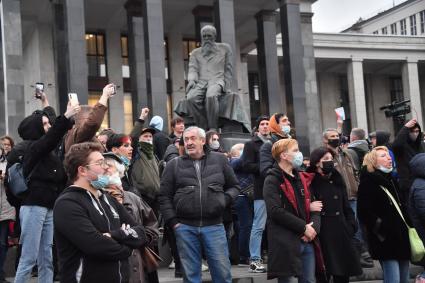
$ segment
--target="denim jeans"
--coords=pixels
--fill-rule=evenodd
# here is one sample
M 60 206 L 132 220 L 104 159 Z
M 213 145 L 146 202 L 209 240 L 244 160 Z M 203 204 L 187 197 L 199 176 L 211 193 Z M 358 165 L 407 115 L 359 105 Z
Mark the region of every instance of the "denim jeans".
M 52 246 L 53 242 L 53 210 L 44 207 L 36 206 L 23 206 L 20 208 L 21 234 L 20 242 L 22 246 L 22 251 L 15 279 L 15 283 L 25 283 L 29 281 L 33 267 L 37 262 L 38 268 L 38 282 L 45 283 L 53 282 Z
M 239 254 L 240 260 L 246 260 L 250 258 L 249 245 L 250 237 L 252 226 L 253 217 L 252 204 L 246 196 L 238 196 L 235 202 L 234 207 L 236 211 L 237 216 L 239 225 L 238 242 Z
M 313 245 L 311 243 L 307 243 L 301 242 L 301 253 L 302 271 L 302 275 L 298 279 L 294 276 L 288 277 L 282 277 L 278 278 L 278 283 L 312 283 L 316 282 L 315 277 L 315 257 Z
M 5 277 L 4 268 L 4 264 L 6 260 L 7 253 L 8 247 L 8 242 L 9 226 L 10 220 L 0 221 L 0 280 L 3 280 Z
M 359 224 L 357 216 L 357 200 L 349 200 L 349 202 L 350 206 L 353 211 L 355 218 L 356 221 L 358 225 L 358 228 L 354 236 L 354 239 L 358 241 L 358 242 L 363 244 L 364 243 L 363 238 L 361 227 Z
M 382 260 L 384 261 L 380 261 L 383 271 L 383 282 L 386 283 L 408 283 L 409 281 L 409 261 L 407 260 Z
M 229 254 L 224 226 L 221 224 L 202 227 L 198 227 L 181 224 L 175 229 L 176 241 L 179 252 L 183 274 L 183 282 L 188 283 L 195 283 L 202 282 L 201 275 L 202 251 L 204 251 L 206 256 L 211 276 L 213 282 L 223 282 L 231 283 L 232 281 L 230 260 L 229 259 Z
M 249 247 L 251 260 L 261 260 L 261 245 L 263 232 L 265 228 L 267 217 L 266 207 L 264 200 L 254 200 L 254 216 L 251 233 Z

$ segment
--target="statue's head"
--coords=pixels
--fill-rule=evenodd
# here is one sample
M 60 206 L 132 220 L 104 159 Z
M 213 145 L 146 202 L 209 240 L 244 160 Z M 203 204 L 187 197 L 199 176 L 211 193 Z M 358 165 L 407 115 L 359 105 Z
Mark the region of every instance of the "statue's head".
M 214 26 L 210 25 L 205 25 L 201 30 L 202 44 L 203 48 L 205 46 L 212 46 L 216 39 L 216 30 Z

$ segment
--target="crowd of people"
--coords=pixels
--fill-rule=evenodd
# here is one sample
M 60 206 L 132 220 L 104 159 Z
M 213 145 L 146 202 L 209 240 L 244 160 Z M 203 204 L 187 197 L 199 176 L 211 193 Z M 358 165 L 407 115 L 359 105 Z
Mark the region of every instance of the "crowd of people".
M 363 129 L 353 128 L 347 138 L 342 132 L 342 120 L 337 121 L 337 128 L 326 129 L 322 135 L 323 145 L 310 152 L 301 152 L 296 139 L 296 130 L 284 113 L 258 117 L 249 141 L 235 144 L 226 152 L 220 144 L 220 133 L 211 128 L 208 132 L 195 125 L 186 125 L 179 116 L 171 121 L 171 133 L 164 133 L 163 117 L 155 116 L 148 122 L 149 108 L 143 108 L 130 133 L 119 133 L 111 129 L 100 129 L 109 100 L 113 98 L 114 86 L 108 83 L 96 105 L 90 106 L 69 103 L 65 113 L 57 116 L 44 92 L 40 97 L 42 109 L 34 112 L 20 123 L 18 131 L 21 142 L 15 144 L 13 137 L 1 137 L 0 178 L 0 282 L 6 282 L 4 267 L 9 246 L 18 245 L 15 283 L 26 283 L 35 272 L 40 283 L 50 283 L 56 278 L 62 282 L 159 282 L 158 273 L 160 234 L 170 247 L 176 277 L 182 277 L 184 282 L 201 282 L 202 272 L 208 269 L 214 282 L 232 282 L 231 265 L 238 264 L 255 273 L 267 273 L 267 279 L 277 278 L 278 282 L 349 282 L 350 277 L 361 275 L 364 268 L 371 267 L 378 261 L 383 271 L 384 282 L 408 283 L 411 254 L 408 227 L 415 227 L 421 239 L 425 242 L 425 148 L 420 126 L 415 119 L 408 121 L 391 142 L 389 133 L 379 130 L 368 135 Z M 28 189 L 18 195 L 10 189 L 9 169 L 16 163 L 22 164 L 22 173 Z

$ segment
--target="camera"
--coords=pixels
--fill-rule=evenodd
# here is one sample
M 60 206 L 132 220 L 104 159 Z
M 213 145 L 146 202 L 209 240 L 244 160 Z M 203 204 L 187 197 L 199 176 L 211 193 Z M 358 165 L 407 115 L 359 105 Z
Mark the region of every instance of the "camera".
M 384 110 L 384 113 L 387 118 L 391 118 L 401 120 L 405 120 L 405 116 L 411 112 L 410 101 L 411 100 L 406 100 L 400 102 L 396 101 L 390 102 L 392 103 L 381 107 L 380 106 L 380 110 Z

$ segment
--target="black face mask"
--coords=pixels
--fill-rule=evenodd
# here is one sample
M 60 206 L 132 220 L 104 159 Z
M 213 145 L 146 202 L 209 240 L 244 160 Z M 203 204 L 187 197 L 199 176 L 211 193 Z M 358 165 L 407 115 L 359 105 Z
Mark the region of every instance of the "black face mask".
M 338 148 L 336 147 L 340 146 L 340 139 L 329 139 L 328 141 L 328 145 L 334 148 Z
M 331 159 L 331 161 L 324 161 L 322 162 L 322 166 L 321 168 L 323 173 L 327 175 L 328 174 L 332 172 L 333 172 L 334 168 L 334 163 Z

